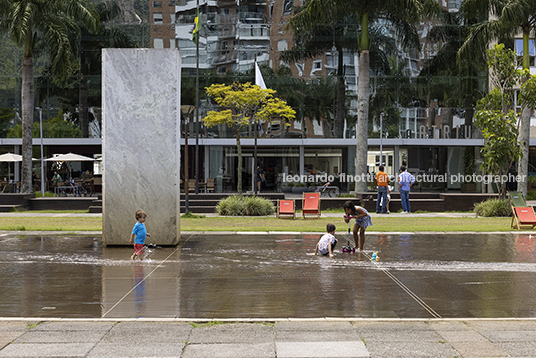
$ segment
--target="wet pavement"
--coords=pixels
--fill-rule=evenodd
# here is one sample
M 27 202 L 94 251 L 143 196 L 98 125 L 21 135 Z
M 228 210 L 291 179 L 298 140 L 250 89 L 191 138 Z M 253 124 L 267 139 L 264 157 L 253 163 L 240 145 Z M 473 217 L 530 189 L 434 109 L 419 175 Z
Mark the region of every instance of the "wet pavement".
M 277 320 L 290 318 L 353 319 L 381 318 L 386 319 L 413 318 L 536 318 L 536 236 L 524 234 L 368 234 L 364 253 L 340 253 L 340 245 L 346 241 L 346 235 L 339 235 L 335 258 L 311 256 L 320 234 L 286 234 L 270 235 L 249 233 L 235 234 L 187 234 L 177 247 L 148 247 L 147 259 L 142 262 L 129 262 L 132 249 L 125 247 L 102 247 L 100 236 L 23 236 L 5 233 L 0 235 L 0 317 L 125 319 L 132 318 Z M 377 263 L 368 260 L 374 249 L 381 258 Z

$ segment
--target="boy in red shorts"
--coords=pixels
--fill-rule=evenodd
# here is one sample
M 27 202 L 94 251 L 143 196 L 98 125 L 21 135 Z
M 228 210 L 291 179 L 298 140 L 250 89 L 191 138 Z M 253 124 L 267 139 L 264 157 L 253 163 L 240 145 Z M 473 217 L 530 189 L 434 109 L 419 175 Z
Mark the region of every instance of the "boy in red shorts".
M 142 209 L 137 210 L 135 215 L 137 222 L 134 226 L 130 239 L 130 244 L 134 244 L 134 252 L 132 256 L 131 255 L 131 260 L 135 260 L 136 257 L 139 256 L 140 260 L 143 260 L 144 242 L 145 243 L 146 236 L 151 237 L 150 233 L 147 233 L 146 228 L 144 223 L 146 219 L 147 215 Z

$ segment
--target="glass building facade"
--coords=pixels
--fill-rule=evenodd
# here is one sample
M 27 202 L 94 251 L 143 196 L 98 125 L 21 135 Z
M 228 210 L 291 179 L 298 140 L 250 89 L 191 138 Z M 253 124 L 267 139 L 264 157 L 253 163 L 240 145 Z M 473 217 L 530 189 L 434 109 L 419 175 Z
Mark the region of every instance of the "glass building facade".
M 191 37 L 198 2 L 193 0 L 120 0 L 96 2 L 113 10 L 96 35 L 81 29 L 75 46 L 79 65 L 65 85 L 60 86 L 53 82 L 48 66 L 49 58 L 46 52 L 37 52 L 34 59 L 35 91 L 34 154 L 39 158 L 40 118 L 42 122 L 45 157 L 60 153 L 73 152 L 89 156 L 101 154 L 101 51 L 102 47 L 177 48 L 182 57 L 182 105 L 195 106 L 196 73 L 199 68 L 199 119 L 216 106 L 204 95 L 204 89 L 214 83 L 254 82 L 254 62 L 259 64 L 266 84 L 297 111 L 296 121 L 287 127 L 277 118 L 259 125 L 257 145 L 254 145 L 255 129 L 253 125 L 241 132 L 244 159 L 242 168 L 238 168 L 235 132 L 224 125 L 208 128 L 196 123 L 193 114 L 185 115 L 183 129 L 188 125 L 190 180 L 196 175 L 196 156 L 199 181 L 216 178 L 216 191 L 231 192 L 236 189 L 237 171 L 242 170 L 245 190 L 251 189 L 254 174 L 253 161 L 256 152 L 259 166 L 266 172 L 267 190 L 287 191 L 294 186 L 283 179 L 297 175 L 329 175 L 343 191 L 353 190 L 353 183 L 340 178 L 355 174 L 355 160 L 359 55 L 356 42 L 341 46 L 349 38 L 356 39 L 360 29 L 354 20 L 339 24 L 317 38 L 318 44 L 333 43 L 319 54 L 291 52 L 297 42 L 287 24 L 295 9 L 303 4 L 302 0 L 211 0 L 199 0 L 199 50 Z M 488 74 L 484 63 L 470 70 L 452 63 L 440 67 L 430 60 L 441 54 L 455 59 L 455 52 L 447 45 L 464 37 L 463 26 L 451 33 L 454 38 L 438 42 L 430 42 L 428 34 L 441 23 L 424 20 L 419 28 L 420 51 L 403 51 L 388 23 L 375 23 L 373 37 L 379 41 L 371 50 L 371 87 L 368 144 L 368 171 L 373 174 L 383 162 L 389 174 L 396 174 L 399 165 L 406 164 L 412 173 L 458 174 L 467 170 L 468 157 L 473 157 L 472 170 L 477 172 L 481 161 L 479 151 L 484 141 L 472 123 L 475 102 L 488 90 Z M 22 51 L 4 34 L 0 35 L 0 153 L 21 151 L 21 83 Z M 0 178 L 9 176 L 17 180 L 17 165 L 0 163 Z M 455 14 L 461 1 L 439 0 L 442 7 Z M 90 164 L 75 164 L 74 173 L 98 170 Z M 445 184 L 429 190 L 461 190 L 460 184 Z M 46 176 L 53 175 L 49 166 Z

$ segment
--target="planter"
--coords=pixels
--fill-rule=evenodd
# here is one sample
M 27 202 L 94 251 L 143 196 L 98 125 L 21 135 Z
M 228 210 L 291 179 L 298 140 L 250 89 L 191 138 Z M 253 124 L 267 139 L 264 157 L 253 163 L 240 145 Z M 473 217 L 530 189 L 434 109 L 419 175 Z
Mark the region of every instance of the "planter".
M 292 187 L 292 193 L 299 194 L 301 194 L 307 191 L 307 187 L 305 186 L 301 187 Z
M 282 192 L 286 193 L 290 193 L 292 192 L 292 188 L 294 187 L 286 186 L 284 186 L 281 188 Z
M 463 182 L 465 183 L 461 183 L 461 191 L 464 193 L 472 193 L 476 192 L 477 188 L 477 187 L 476 183 L 472 182 Z

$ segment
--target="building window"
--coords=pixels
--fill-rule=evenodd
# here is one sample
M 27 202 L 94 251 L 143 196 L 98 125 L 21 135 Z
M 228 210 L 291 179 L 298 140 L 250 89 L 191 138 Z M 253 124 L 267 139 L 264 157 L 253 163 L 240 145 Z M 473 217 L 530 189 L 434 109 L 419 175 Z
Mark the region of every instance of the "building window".
M 164 48 L 163 41 L 163 39 L 161 38 L 154 38 L 153 48 L 154 47 L 156 49 Z
M 518 56 L 523 56 L 523 39 L 516 39 L 515 42 L 516 52 Z M 529 56 L 535 56 L 535 44 L 534 39 L 530 39 L 529 42 Z
M 277 45 L 278 51 L 284 51 L 288 50 L 288 44 L 286 39 L 283 39 L 279 40 Z
M 304 64 L 302 63 L 295 63 L 295 65 L 298 71 L 298 74 L 300 77 L 303 76 Z
M 314 60 L 313 62 L 311 71 L 310 76 L 314 76 L 318 75 L 315 73 L 322 70 L 322 60 L 320 59 L 316 59 L 318 60 Z
M 153 8 L 161 8 L 162 6 L 162 1 L 153 1 Z
M 285 0 L 284 2 L 282 15 L 288 15 L 292 13 L 292 11 L 294 4 L 294 0 Z
M 158 25 L 159 25 L 163 24 L 163 20 L 162 13 L 160 12 L 156 12 L 154 13 L 153 14 L 153 24 Z

